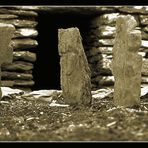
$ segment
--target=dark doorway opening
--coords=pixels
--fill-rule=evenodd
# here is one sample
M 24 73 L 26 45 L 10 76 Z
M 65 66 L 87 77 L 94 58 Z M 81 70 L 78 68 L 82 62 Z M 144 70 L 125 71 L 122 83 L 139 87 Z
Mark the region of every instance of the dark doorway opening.
M 87 24 L 88 22 L 88 17 L 83 16 L 79 15 L 71 14 L 65 13 L 67 14 L 55 14 L 43 13 L 39 13 L 38 20 L 37 19 L 38 23 L 37 29 L 39 34 L 37 38 L 38 44 L 36 51 L 37 56 L 37 60 L 34 66 L 33 75 L 35 83 L 34 87 L 33 88 L 34 90 L 43 89 L 61 89 L 60 84 L 60 57 L 58 51 L 58 30 L 59 28 L 63 28 L 78 27 L 80 30 L 80 32 L 83 39 L 83 35 L 84 37 L 88 26 Z

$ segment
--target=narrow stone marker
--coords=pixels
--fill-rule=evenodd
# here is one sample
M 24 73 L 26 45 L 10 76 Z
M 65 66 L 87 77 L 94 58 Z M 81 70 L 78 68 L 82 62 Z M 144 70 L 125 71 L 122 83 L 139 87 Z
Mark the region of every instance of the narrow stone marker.
M 133 16 L 128 15 L 126 16 L 117 18 L 116 27 L 117 31 L 116 32 L 115 43 L 113 49 L 112 71 L 115 78 L 114 91 L 114 98 L 113 98 L 115 106 L 131 107 L 136 106 L 140 104 L 141 83 L 141 79 L 142 59 L 142 55 L 141 57 L 138 53 L 141 43 L 141 32 L 138 30 L 134 30 L 137 25 L 137 23 Z
M 1 65 L 4 63 L 11 63 L 13 59 L 13 51 L 11 46 L 10 45 L 11 39 L 13 36 L 15 29 L 16 28 L 12 25 L 0 23 L 0 77 L 1 75 Z M 0 88 L 0 100 L 2 96 L 1 90 Z M 0 87 L 1 85 L 1 76 L 0 78 Z
M 63 94 L 62 94 L 64 98 L 66 103 L 73 105 L 90 105 L 92 96 L 91 95 L 91 73 L 88 64 L 87 59 L 85 55 L 81 39 L 81 36 L 78 28 L 70 28 L 66 29 L 59 29 L 58 32 L 58 36 L 59 42 L 58 46 L 59 50 L 59 53 L 61 57 L 60 61 L 61 69 L 61 88 L 63 92 Z

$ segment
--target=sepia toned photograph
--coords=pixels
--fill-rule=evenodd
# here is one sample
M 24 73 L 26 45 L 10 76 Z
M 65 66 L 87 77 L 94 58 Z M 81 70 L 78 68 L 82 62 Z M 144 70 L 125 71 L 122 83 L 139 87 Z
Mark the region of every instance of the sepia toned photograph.
M 76 6 L 72 5 L 54 6 L 47 5 L 17 6 L 0 6 L 0 78 L 0 142 L 15 142 L 19 141 L 30 142 L 106 142 L 119 142 L 148 141 L 148 6 L 96 6 Z

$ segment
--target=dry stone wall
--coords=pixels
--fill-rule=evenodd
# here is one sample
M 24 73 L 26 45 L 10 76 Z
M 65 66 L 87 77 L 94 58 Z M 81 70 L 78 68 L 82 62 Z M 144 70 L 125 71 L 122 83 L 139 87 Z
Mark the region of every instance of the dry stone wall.
M 90 23 L 90 31 L 85 39 L 86 46 L 85 44 L 86 53 L 91 71 L 92 73 L 91 77 L 92 81 L 92 89 L 94 90 L 103 87 L 112 87 L 114 84 L 114 76 L 112 75 L 111 68 L 112 54 L 112 50 L 114 43 L 114 41 L 116 30 L 115 26 L 117 17 L 120 16 L 124 16 L 129 14 L 133 16 L 136 20 L 138 25 L 137 24 L 136 30 L 140 30 L 142 33 L 142 43 L 140 48 L 139 53 L 143 57 L 142 72 L 142 85 L 148 85 L 148 7 L 114 7 L 114 12 L 110 13 L 105 13 L 97 15 L 99 16 L 94 17 Z
M 38 23 L 35 20 L 38 15 L 36 11 L 28 10 L 14 9 L 10 7 L 4 8 L 5 7 L 0 7 L 0 23 L 2 23 L 11 24 L 15 26 L 16 30 L 12 39 L 13 55 L 13 60 L 12 64 L 3 64 L 2 67 L 2 72 L 1 76 L 2 82 L 2 86 L 16 87 L 19 88 L 29 88 L 34 85 L 33 77 L 32 72 L 34 65 L 35 60 L 36 62 L 36 53 L 35 55 L 34 49 L 38 44 L 35 38 L 38 34 L 36 27 Z
M 143 58 L 142 71 L 142 85 L 148 85 L 148 7 L 144 6 L 130 6 L 102 7 L 99 6 L 97 9 L 92 8 L 91 13 L 92 18 L 90 22 L 89 29 L 85 34 L 87 35 L 83 39 L 84 47 L 87 57 L 91 73 L 92 91 L 102 87 L 112 87 L 114 83 L 114 78 L 111 71 L 112 51 L 115 35 L 116 30 L 115 26 L 117 17 L 122 15 L 126 15 L 130 14 L 136 19 L 138 24 L 136 29 L 142 31 L 142 43 L 140 48 L 139 53 Z M 2 65 L 2 86 L 9 86 L 14 87 L 29 88 L 34 85 L 33 77 L 32 73 L 36 59 L 37 58 L 34 49 L 38 44 L 36 40 L 36 37 L 38 34 L 36 27 L 38 23 L 36 20 L 40 8 L 35 6 L 29 7 L 0 7 L 0 22 L 14 25 L 16 29 L 13 39 L 13 63 L 8 65 Z M 84 14 L 84 9 L 78 8 L 63 8 L 61 11 L 61 8 L 46 8 L 48 7 L 43 7 L 40 11 L 47 11 L 52 14 L 56 13 L 68 13 L 72 11 L 80 15 L 85 15 L 90 12 L 90 11 L 86 10 Z

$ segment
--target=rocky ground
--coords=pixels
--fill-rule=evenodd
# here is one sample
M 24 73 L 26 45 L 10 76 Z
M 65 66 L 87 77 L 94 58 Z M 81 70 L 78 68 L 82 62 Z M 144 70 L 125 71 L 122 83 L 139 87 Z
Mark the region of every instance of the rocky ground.
M 0 102 L 0 141 L 148 141 L 148 96 L 146 95 L 141 98 L 141 106 L 133 109 L 129 108 L 124 109 L 124 108 L 115 107 L 113 104 L 112 99 L 113 96 L 111 90 L 100 90 L 92 92 L 93 96 L 93 101 L 92 106 L 88 108 L 72 106 L 65 104 L 60 94 L 60 90 L 57 94 L 53 91 L 45 95 L 46 89 L 45 91 L 38 91 L 30 93 L 24 93 L 23 91 L 19 91 L 15 94 L 10 88 L 9 93 L 4 93 L 2 100 Z M 49 95 L 54 93 L 54 97 Z M 44 92 L 44 95 L 40 95 L 43 93 Z M 4 89 L 1 90 L 4 92 Z

